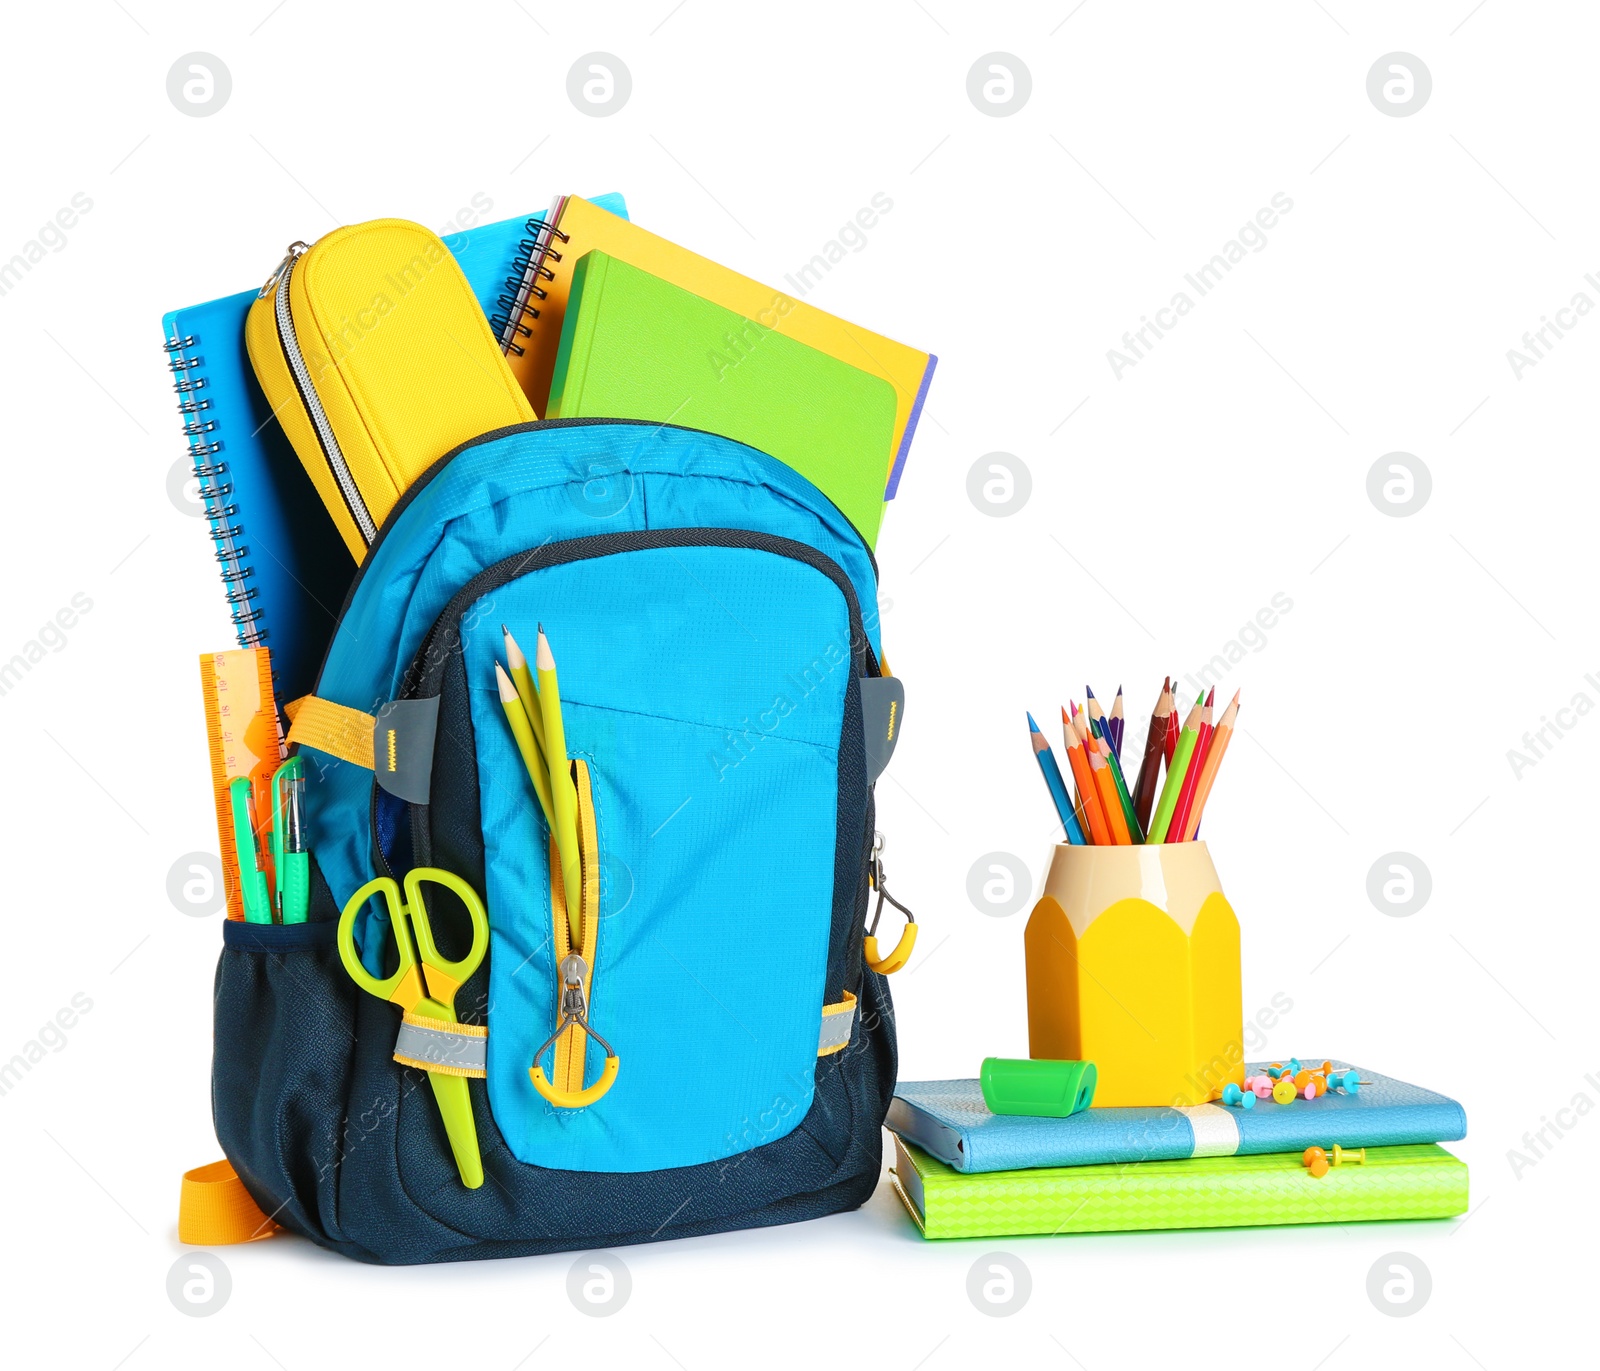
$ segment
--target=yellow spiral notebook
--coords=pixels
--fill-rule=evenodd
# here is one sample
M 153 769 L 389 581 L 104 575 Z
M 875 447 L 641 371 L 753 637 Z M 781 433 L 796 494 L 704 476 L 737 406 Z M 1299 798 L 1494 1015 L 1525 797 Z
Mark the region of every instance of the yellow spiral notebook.
M 937 358 L 847 322 L 668 241 L 575 195 L 557 201 L 535 241 L 518 290 L 509 303 L 500 338 L 513 372 L 538 414 L 546 412 L 575 264 L 586 253 L 596 249 L 890 383 L 895 395 L 895 419 L 890 449 L 884 453 L 885 497 L 892 499 Z

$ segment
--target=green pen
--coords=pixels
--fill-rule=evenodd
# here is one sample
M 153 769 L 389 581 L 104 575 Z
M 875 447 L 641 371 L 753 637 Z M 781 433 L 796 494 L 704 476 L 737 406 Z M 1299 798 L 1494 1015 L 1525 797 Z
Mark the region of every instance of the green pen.
M 276 901 L 278 920 L 286 925 L 306 921 L 309 897 L 309 856 L 305 847 L 302 808 L 304 787 L 303 761 L 298 755 L 285 761 L 273 775 L 273 816 L 271 844 L 276 884 Z
M 248 776 L 240 776 L 231 782 L 229 788 L 236 851 L 245 921 L 252 923 L 269 924 L 273 922 L 273 912 L 265 874 L 259 868 L 259 856 L 253 819 L 253 805 L 252 782 Z

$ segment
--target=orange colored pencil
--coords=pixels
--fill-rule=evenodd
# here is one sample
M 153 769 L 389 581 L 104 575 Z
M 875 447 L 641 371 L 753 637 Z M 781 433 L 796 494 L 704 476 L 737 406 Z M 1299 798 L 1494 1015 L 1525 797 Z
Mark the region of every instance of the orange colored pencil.
M 1236 727 L 1236 720 L 1240 705 L 1239 691 L 1235 695 L 1217 725 L 1204 764 L 1189 817 L 1182 836 L 1185 841 L 1194 840 L 1217 773 Z
M 1114 839 L 1097 795 L 1095 782 L 1086 750 L 1067 711 L 1063 708 L 1063 736 L 1069 762 L 1078 792 L 1079 804 L 1093 844 L 1100 845 L 1111 845 Z
M 1132 839 L 1124 817 L 1109 766 L 1104 756 L 1096 749 L 1087 753 L 1089 763 L 1101 807 L 1110 820 L 1112 841 L 1117 845 L 1131 845 Z

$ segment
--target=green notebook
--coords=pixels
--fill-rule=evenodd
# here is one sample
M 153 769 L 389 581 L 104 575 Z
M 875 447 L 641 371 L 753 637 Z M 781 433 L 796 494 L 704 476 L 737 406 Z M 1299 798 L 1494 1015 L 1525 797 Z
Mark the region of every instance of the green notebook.
M 895 1190 L 926 1238 L 932 1239 L 1437 1218 L 1464 1213 L 1468 1206 L 1468 1166 L 1436 1144 L 1367 1148 L 1364 1165 L 1347 1161 L 1321 1178 L 1312 1177 L 1297 1152 L 962 1174 L 896 1137 Z
M 873 548 L 878 536 L 884 505 L 884 472 L 893 442 L 896 402 L 892 385 L 876 377 L 595 249 L 582 256 L 574 270 L 547 409 L 550 418 L 597 417 L 642 419 L 700 429 L 740 441 L 788 464 L 826 494 Z

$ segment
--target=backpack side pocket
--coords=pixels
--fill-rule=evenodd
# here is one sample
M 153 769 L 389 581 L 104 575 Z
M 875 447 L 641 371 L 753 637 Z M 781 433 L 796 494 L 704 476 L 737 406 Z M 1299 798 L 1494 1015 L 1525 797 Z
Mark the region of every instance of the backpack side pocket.
M 356 987 L 340 964 L 335 938 L 337 923 L 325 883 L 313 868 L 312 923 L 278 925 L 226 922 L 214 993 L 213 1116 L 218 1139 L 248 1191 L 269 1219 L 327 1246 L 344 1243 L 337 1216 L 337 1187 L 340 1164 L 359 1121 L 345 1119 L 355 1039 L 354 1020 Z

